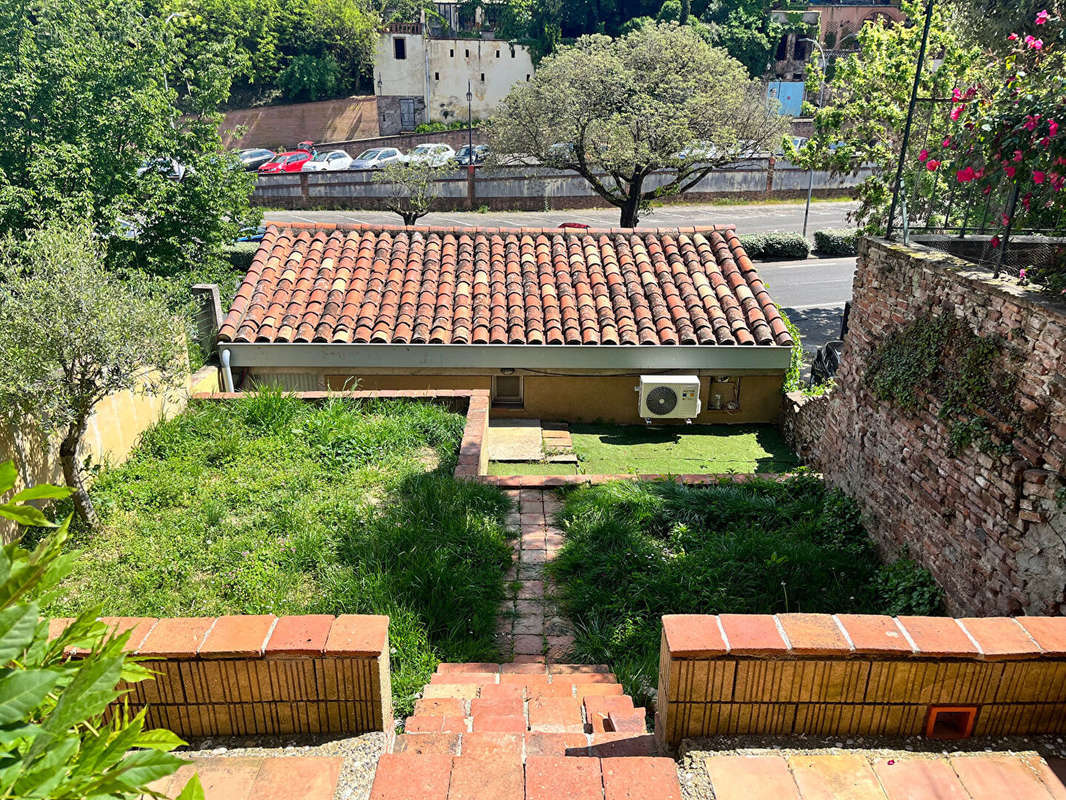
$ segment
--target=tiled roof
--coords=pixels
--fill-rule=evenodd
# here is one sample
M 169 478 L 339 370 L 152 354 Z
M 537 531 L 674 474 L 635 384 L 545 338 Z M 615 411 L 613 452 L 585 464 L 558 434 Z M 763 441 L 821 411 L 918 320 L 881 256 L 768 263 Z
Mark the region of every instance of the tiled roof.
M 792 340 L 770 296 L 731 228 L 629 229 L 591 230 L 335 226 L 296 223 L 283 227 L 269 227 L 218 335 L 221 342 L 278 342 L 448 344 L 792 345 Z

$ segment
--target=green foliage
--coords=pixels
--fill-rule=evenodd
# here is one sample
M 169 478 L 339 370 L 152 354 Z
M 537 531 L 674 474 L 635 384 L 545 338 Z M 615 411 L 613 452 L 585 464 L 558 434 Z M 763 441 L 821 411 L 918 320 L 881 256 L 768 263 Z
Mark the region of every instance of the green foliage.
M 340 68 L 332 55 L 321 57 L 303 54 L 294 58 L 278 77 L 278 85 L 286 99 L 296 102 L 317 100 L 335 94 L 340 78 Z
M 229 93 L 232 49 L 224 42 L 200 49 L 175 38 L 176 18 L 168 24 L 158 15 L 146 14 L 135 0 L 48 0 L 39 3 L 11 2 L 0 6 L 0 38 L 5 42 L 0 71 L 0 232 L 21 234 L 52 219 L 87 219 L 98 237 L 107 242 L 108 264 L 173 275 L 217 258 L 222 246 L 236 235 L 240 220 L 252 217 L 247 201 L 254 182 L 221 147 L 216 109 Z M 147 161 L 173 159 L 187 168 L 181 180 L 173 180 L 153 169 L 137 175 Z
M 814 134 L 798 153 L 789 145 L 786 155 L 801 168 L 825 169 L 837 174 L 856 174 L 860 167 L 873 166 L 872 172 L 853 190 L 860 204 L 849 217 L 865 234 L 884 232 L 923 28 L 924 4 L 916 0 L 902 0 L 901 9 L 905 17 L 920 22 L 913 25 L 899 25 L 880 20 L 863 24 L 856 34 L 857 52 L 835 58 L 825 91 L 826 105 L 814 111 Z M 979 82 L 985 78 L 980 45 L 968 40 L 947 7 L 937 4 L 930 29 L 929 53 L 936 56 L 926 58 L 919 88 L 921 97 L 950 97 L 953 87 Z M 947 120 L 938 113 L 928 114 L 936 104 L 922 104 L 911 141 L 912 163 L 917 164 L 919 151 L 940 143 L 947 131 Z M 932 173 L 921 170 L 906 170 L 903 192 L 909 198 L 931 188 Z M 822 66 L 812 62 L 807 71 L 807 97 L 818 97 L 826 74 Z
M 193 402 L 187 411 L 146 431 L 138 449 L 123 467 L 102 471 L 91 491 L 103 517 L 98 533 L 74 532 L 84 551 L 49 609 L 64 615 L 98 602 L 108 614 L 170 616 L 246 613 L 377 613 L 389 615 L 393 690 L 398 709 L 409 712 L 415 693 L 428 681 L 437 661 L 484 661 L 499 658 L 494 645 L 495 614 L 503 595 L 503 574 L 511 560 L 502 520 L 510 504 L 498 489 L 451 478 L 464 426 L 464 417 L 431 404 L 334 399 L 315 406 L 268 388 L 234 402 Z
M 908 558 L 902 558 L 894 562 L 883 566 L 875 578 L 875 591 L 882 603 L 881 613 L 895 616 L 906 615 L 929 616 L 943 614 L 943 592 L 927 570 Z
M 420 124 L 414 129 L 416 134 L 440 132 L 452 130 L 464 130 L 468 127 L 466 120 L 454 120 L 450 122 L 429 122 Z M 478 127 L 482 122 L 478 119 L 473 119 L 473 127 Z
M 1003 454 L 1010 451 L 1009 437 L 1002 437 L 996 429 L 996 423 L 1007 424 L 1014 420 L 1017 413 L 1014 403 L 1017 375 L 1004 364 L 1011 355 L 1000 337 L 979 337 L 965 321 L 950 313 L 923 315 L 889 335 L 872 356 L 865 380 L 877 399 L 890 402 L 909 414 L 914 414 L 923 406 L 927 395 L 940 402 L 938 417 L 949 426 L 950 455 L 956 455 L 971 444 L 988 454 Z
M 224 251 L 224 255 L 226 259 L 232 267 L 233 271 L 246 274 L 250 266 L 259 247 L 259 242 L 237 242 L 226 247 Z
M 533 157 L 544 163 L 581 174 L 600 198 L 621 209 L 621 226 L 634 226 L 640 211 L 658 199 L 688 190 L 718 165 L 732 161 L 744 152 L 763 149 L 780 140 L 786 122 L 767 107 L 761 83 L 749 79 L 742 66 L 723 50 L 712 47 L 689 26 L 646 23 L 615 40 L 601 35 L 586 36 L 544 59 L 531 80 L 514 85 L 487 127 L 494 154 Z M 672 170 L 674 177 L 654 189 L 645 189 L 644 182 L 653 171 Z M 620 102 L 619 87 L 624 87 L 624 102 Z
M 728 50 L 730 54 L 746 67 L 751 78 L 762 78 L 773 59 L 774 51 L 786 28 L 771 18 L 770 4 L 764 0 L 738 0 L 734 2 L 714 4 L 715 8 L 706 17 L 713 31 L 714 42 Z
M 858 230 L 850 227 L 849 229 L 831 229 L 819 230 L 814 233 L 815 248 L 822 256 L 855 256 L 857 251 Z
M 44 485 L 22 490 L 0 506 L 0 516 L 20 524 L 53 528 L 31 552 L 12 542 L 0 551 L 0 756 L 0 796 L 57 800 L 104 797 L 132 800 L 145 796 L 148 784 L 173 773 L 184 761 L 168 752 L 185 743 L 167 730 L 144 730 L 144 710 L 132 717 L 120 702 L 119 682 L 133 683 L 152 678 L 150 673 L 127 657 L 123 649 L 130 634 L 111 636 L 93 608 L 85 611 L 55 639 L 49 642 L 49 619 L 39 611 L 71 567 L 76 554 L 62 554 L 71 518 L 57 527 L 26 501 L 65 498 L 70 490 Z M 16 473 L 13 463 L 0 463 L 0 497 L 13 490 Z M 177 800 L 203 799 L 203 793 L 195 776 Z M 84 657 L 68 658 L 64 652 L 75 647 L 89 651 Z
M 95 515 L 82 485 L 79 447 L 88 420 L 97 404 L 114 392 L 164 393 L 175 388 L 176 378 L 185 366 L 177 327 L 163 300 L 149 295 L 143 281 L 122 280 L 104 269 L 105 254 L 98 248 L 88 227 L 55 224 L 32 234 L 23 241 L 10 236 L 0 242 L 0 336 L 0 418 L 17 429 L 29 422 L 36 424 L 44 435 L 61 435 L 60 457 L 66 481 L 75 492 L 75 505 L 91 525 Z
M 804 356 L 801 333 L 782 308 L 778 304 L 777 309 L 793 342 L 789 365 L 784 377 L 783 386 L 783 392 L 787 393 L 803 388 L 802 373 Z
M 566 535 L 565 545 L 548 569 L 558 581 L 561 605 L 575 622 L 579 660 L 611 664 L 638 705 L 654 697 L 661 615 L 681 613 L 883 612 L 890 603 L 897 609 L 899 597 L 878 594 L 878 556 L 862 527 L 857 506 L 839 491 L 828 491 L 820 480 L 804 474 L 779 483 L 759 481 L 703 487 L 685 487 L 672 483 L 614 483 L 578 489 L 568 495 L 561 519 Z M 885 583 L 894 589 L 904 581 L 895 577 Z
M 738 237 L 749 257 L 755 260 L 798 260 L 807 258 L 810 254 L 811 248 L 810 241 L 800 234 L 790 233 L 771 232 L 756 234 L 743 234 Z

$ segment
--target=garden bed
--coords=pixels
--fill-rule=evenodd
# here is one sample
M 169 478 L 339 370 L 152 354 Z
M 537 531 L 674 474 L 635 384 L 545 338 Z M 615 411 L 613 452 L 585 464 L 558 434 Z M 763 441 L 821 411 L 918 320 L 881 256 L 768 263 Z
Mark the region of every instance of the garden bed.
M 640 703 L 651 702 L 656 689 L 662 614 L 770 613 L 795 612 L 930 614 L 939 612 L 940 592 L 928 574 L 907 559 L 883 566 L 861 523 L 856 504 L 808 474 L 775 481 L 753 479 L 694 488 L 669 482 L 622 481 L 569 490 L 560 520 L 566 543 L 548 568 L 557 583 L 558 601 L 576 629 L 576 656 L 580 661 L 611 664 L 628 694 Z
M 503 576 L 511 561 L 504 520 L 510 504 L 499 489 L 453 478 L 465 417 L 429 403 L 335 399 L 312 403 L 264 390 L 240 399 L 193 401 L 186 413 L 148 429 L 132 458 L 122 467 L 102 470 L 91 491 L 102 518 L 98 531 L 76 530 L 73 544 L 82 550 L 73 572 L 46 611 L 59 617 L 98 605 L 104 614 L 128 616 L 208 616 L 220 614 L 376 613 L 390 616 L 392 684 L 398 711 L 409 710 L 414 693 L 428 681 L 437 661 L 492 661 L 498 657 L 493 640 L 496 610 L 504 594 Z

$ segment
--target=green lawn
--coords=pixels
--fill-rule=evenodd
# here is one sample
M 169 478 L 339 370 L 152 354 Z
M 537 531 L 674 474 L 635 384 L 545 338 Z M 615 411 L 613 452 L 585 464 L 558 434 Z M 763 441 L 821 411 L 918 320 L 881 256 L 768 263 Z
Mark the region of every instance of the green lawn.
M 579 465 L 493 462 L 490 466 L 491 475 L 610 474 L 686 474 L 774 472 L 787 472 L 798 466 L 797 460 L 785 443 L 778 428 L 772 425 L 710 425 L 668 426 L 572 424 L 570 430 Z
M 503 576 L 512 559 L 503 521 L 510 504 L 498 489 L 451 478 L 465 418 L 430 404 L 336 400 L 317 406 L 267 391 L 233 402 L 194 402 L 184 414 L 148 430 L 133 457 L 122 467 L 102 471 L 91 492 L 103 519 L 98 532 L 76 531 L 73 545 L 82 549 L 73 572 L 47 610 L 62 616 L 96 605 L 111 615 L 206 616 L 230 613 L 378 613 L 389 614 L 394 694 L 399 710 L 409 710 L 412 696 L 429 678 L 437 660 L 482 661 L 498 658 L 493 641 L 497 608 L 504 595 Z
M 560 605 L 575 625 L 577 658 L 583 662 L 610 664 L 631 696 L 641 704 L 652 700 L 656 686 L 662 615 L 678 613 L 752 613 L 805 612 L 919 614 L 937 613 L 941 595 L 928 573 L 906 559 L 882 566 L 854 503 L 809 474 L 780 482 L 755 480 L 741 484 L 726 483 L 708 487 L 687 487 L 668 482 L 617 482 L 569 490 L 560 522 L 565 532 L 565 545 L 547 569 L 557 581 Z

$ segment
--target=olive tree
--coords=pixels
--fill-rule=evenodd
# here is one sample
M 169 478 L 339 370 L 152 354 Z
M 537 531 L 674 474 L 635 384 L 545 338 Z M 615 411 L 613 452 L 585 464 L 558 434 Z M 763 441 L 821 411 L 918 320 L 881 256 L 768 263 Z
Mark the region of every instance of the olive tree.
M 648 24 L 615 39 L 600 34 L 584 36 L 544 60 L 530 81 L 514 86 L 489 124 L 490 143 L 496 155 L 529 158 L 582 175 L 601 198 L 621 209 L 621 226 L 635 226 L 640 212 L 654 200 L 689 190 L 715 168 L 778 145 L 787 125 L 766 100 L 764 88 L 727 51 L 711 46 L 690 27 L 674 23 Z M 665 179 L 648 180 L 656 171 L 666 171 Z
M 107 396 L 124 390 L 157 394 L 170 391 L 179 372 L 185 368 L 185 350 L 173 317 L 163 300 L 147 294 L 132 276 L 125 282 L 104 268 L 105 253 L 95 242 L 89 225 L 51 224 L 21 240 L 10 235 L 0 243 L 0 388 L 0 419 L 16 428 L 37 427 L 42 436 L 60 438 L 59 459 L 77 511 L 91 527 L 98 520 L 85 487 L 79 451 L 89 421 L 97 405 Z
M 414 159 L 405 161 L 394 161 L 389 163 L 372 178 L 376 182 L 390 185 L 396 192 L 385 198 L 384 204 L 387 209 L 401 216 L 406 226 L 414 225 L 418 219 L 430 212 L 434 201 L 439 194 L 439 182 L 453 167 L 449 164 L 434 166 L 430 161 L 422 159 Z

